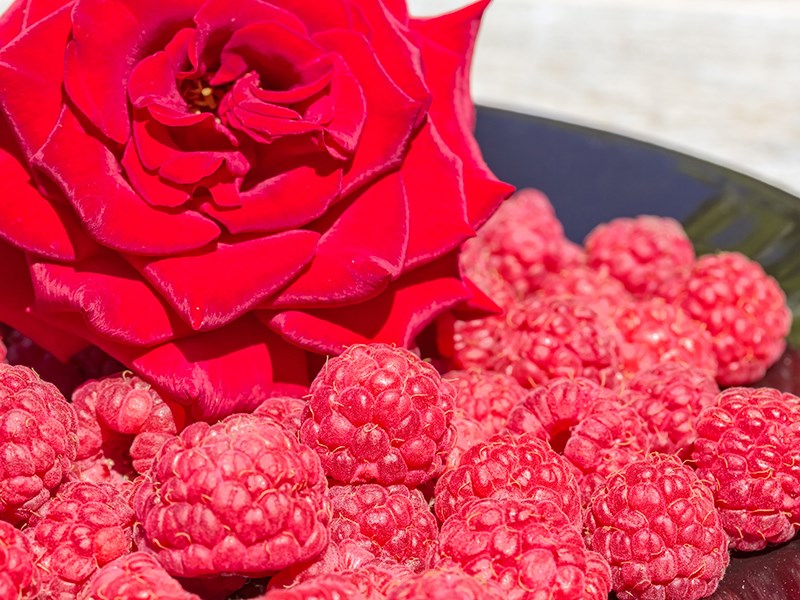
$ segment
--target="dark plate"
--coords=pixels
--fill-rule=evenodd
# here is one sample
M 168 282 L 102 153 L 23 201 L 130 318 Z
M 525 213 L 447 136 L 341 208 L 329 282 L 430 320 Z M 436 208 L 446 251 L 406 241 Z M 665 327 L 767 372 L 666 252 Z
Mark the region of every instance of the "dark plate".
M 569 237 L 579 243 L 594 226 L 617 217 L 650 214 L 674 217 L 683 223 L 699 254 L 729 249 L 739 251 L 760 262 L 783 286 L 795 317 L 790 340 L 793 346 L 761 383 L 798 394 L 800 388 L 800 331 L 800 198 L 746 175 L 682 153 L 620 135 L 551 119 L 479 106 L 476 134 L 486 161 L 499 178 L 520 187 L 535 187 L 548 195 Z M 735 556 L 722 583 L 712 599 L 793 600 L 800 598 L 800 539 L 758 554 Z

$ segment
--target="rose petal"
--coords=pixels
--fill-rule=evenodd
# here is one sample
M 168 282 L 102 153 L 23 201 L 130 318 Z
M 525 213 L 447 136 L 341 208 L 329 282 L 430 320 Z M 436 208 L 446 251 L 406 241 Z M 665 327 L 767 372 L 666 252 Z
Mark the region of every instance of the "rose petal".
M 28 9 L 28 0 L 15 0 L 0 16 L 0 47 L 5 46 L 23 30 L 27 27 L 26 20 L 26 13 Z
M 276 313 L 256 311 L 256 315 L 290 342 L 314 352 L 338 354 L 351 344 L 377 342 L 401 345 L 408 347 L 419 332 L 444 310 L 470 297 L 470 293 L 459 278 L 455 255 L 450 256 L 405 274 L 374 299 L 352 306 L 328 309 L 289 310 Z
M 241 192 L 239 197 L 241 205 L 234 210 L 227 210 L 210 203 L 201 203 L 199 210 L 223 225 L 231 234 L 250 233 L 271 233 L 305 225 L 323 214 L 339 196 L 342 175 L 340 169 L 330 169 L 312 164 L 289 168 L 265 180 L 249 190 Z
M 407 270 L 439 257 L 451 251 L 475 233 L 474 229 L 468 224 L 463 186 L 463 173 L 461 160 L 447 148 L 433 125 L 427 123 L 414 138 L 400 172 L 409 202 L 409 241 L 405 264 Z
M 199 334 L 134 355 L 128 348 L 103 347 L 107 352 L 133 369 L 140 375 L 181 403 L 190 405 L 193 418 L 214 421 L 235 412 L 248 412 L 268 397 L 280 392 L 281 384 L 308 385 L 308 377 L 304 353 L 272 333 L 252 316 L 247 316 L 220 329 Z
M 322 11 L 321 5 L 307 0 L 281 0 L 280 7 L 294 15 L 302 22 L 309 33 L 313 33 L 335 29 L 354 29 L 363 33 L 367 33 L 368 29 L 365 25 L 365 19 L 358 3 L 347 0 L 326 0 Z
M 0 171 L 3 175 L 3 192 L 7 200 L 0 203 L 0 236 L 17 247 L 57 261 L 72 261 L 97 251 L 97 245 L 84 234 L 79 222 L 67 205 L 46 199 L 31 181 L 31 175 L 23 165 L 25 160 L 21 157 L 4 118 L 0 115 Z
M 130 258 L 131 262 L 164 297 L 194 330 L 205 330 L 219 327 L 238 317 L 291 281 L 312 259 L 319 235 L 310 231 L 292 231 L 268 237 L 228 244 L 218 244 L 213 250 L 162 259 Z
M 64 61 L 64 49 L 70 34 L 70 6 L 65 6 L 48 17 L 41 20 L 0 51 L 0 104 L 15 134 L 25 157 L 29 160 L 45 141 L 56 124 L 61 110 Z
M 428 99 L 410 98 L 391 80 L 376 59 L 369 45 L 364 37 L 351 31 L 333 30 L 315 35 L 314 39 L 327 49 L 341 54 L 358 81 L 367 82 L 362 88 L 366 102 L 364 127 L 352 163 L 345 173 L 343 184 L 344 192 L 348 193 L 398 167 L 401 163 L 412 133 L 417 129 L 427 109 Z
M 198 213 L 191 211 L 172 214 L 151 208 L 133 191 L 125 180 L 113 155 L 96 139 L 88 135 L 72 113 L 65 108 L 52 135 L 33 159 L 33 163 L 58 183 L 80 218 L 87 232 L 96 240 L 110 248 L 130 253 L 160 255 L 186 251 L 204 246 L 218 236 L 220 231 L 216 225 Z
M 191 331 L 122 258 L 114 254 L 106 253 L 89 258 L 74 265 L 30 261 L 30 274 L 38 311 L 57 312 L 71 312 L 82 316 L 87 327 L 98 336 L 119 342 L 136 345 L 152 345 L 178 336 L 187 334 Z
M 139 0 L 132 2 L 125 0 L 79 0 L 72 13 L 73 27 L 73 39 L 67 47 L 64 83 L 69 96 L 84 115 L 105 135 L 121 144 L 127 140 L 130 132 L 127 106 L 126 87 L 131 70 L 146 53 L 152 53 L 152 43 L 170 36 L 191 24 L 192 18 L 204 0 Z
M 325 232 L 320 239 L 314 259 L 306 270 L 278 296 L 263 307 L 312 307 L 324 305 L 351 303 L 367 299 L 382 291 L 390 281 L 398 277 L 403 266 L 408 240 L 408 207 L 406 197 L 399 174 L 393 173 L 374 183 L 346 206 L 338 206 L 328 211 L 321 220 L 313 225 L 315 229 Z
M 0 280 L 6 283 L 4 290 L 0 297 L 0 321 L 23 333 L 64 363 L 74 354 L 88 345 L 86 341 L 38 319 L 27 310 L 34 304 L 34 294 L 30 279 L 27 261 L 24 253 L 0 241 Z
M 133 142 L 129 141 L 125 149 L 121 163 L 134 190 L 149 204 L 154 207 L 178 207 L 188 201 L 191 195 L 190 186 L 177 186 L 160 178 L 157 173 L 146 170 L 140 161 Z
M 427 80 L 433 99 L 429 112 L 432 122 L 436 124 L 442 139 L 464 163 L 464 188 L 468 202 L 467 209 L 470 223 L 476 228 L 483 224 L 494 211 L 502 200 L 513 192 L 513 187 L 496 179 L 483 160 L 479 147 L 473 135 L 475 115 L 469 87 L 469 69 L 480 20 L 490 0 L 482 0 L 460 10 L 430 19 L 411 19 L 410 26 L 418 35 L 417 42 L 420 47 Z

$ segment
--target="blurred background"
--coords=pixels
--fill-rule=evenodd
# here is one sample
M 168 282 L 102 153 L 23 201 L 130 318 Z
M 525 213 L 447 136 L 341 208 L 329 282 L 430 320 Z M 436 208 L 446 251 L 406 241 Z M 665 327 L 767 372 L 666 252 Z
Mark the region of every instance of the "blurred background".
M 493 0 L 485 16 L 473 65 L 473 96 L 478 103 L 543 115 L 620 132 L 675 148 L 747 173 L 800 195 L 800 0 Z M 466 5 L 470 0 L 407 0 L 414 15 L 432 15 Z M 0 0 L 0 10 L 4 10 L 12 0 Z
M 800 0 L 504 0 L 493 0 L 485 15 L 473 63 L 473 96 L 478 103 L 542 115 L 620 132 L 693 154 L 742 171 L 800 196 Z M 414 15 L 432 15 L 464 6 L 467 0 L 408 0 Z

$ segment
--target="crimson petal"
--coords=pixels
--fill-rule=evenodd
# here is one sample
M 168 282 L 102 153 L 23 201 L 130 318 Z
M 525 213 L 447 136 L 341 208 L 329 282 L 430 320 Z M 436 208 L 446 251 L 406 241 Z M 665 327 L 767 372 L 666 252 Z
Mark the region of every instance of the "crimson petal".
M 443 311 L 470 297 L 470 292 L 459 278 L 455 255 L 450 256 L 405 274 L 374 299 L 356 305 L 331 309 L 289 310 L 276 313 L 265 311 L 255 313 L 259 318 L 292 343 L 314 352 L 339 354 L 350 344 L 379 342 L 394 344 L 408 347 L 417 335 Z
M 464 161 L 464 184 L 470 223 L 476 228 L 485 222 L 503 199 L 511 194 L 513 187 L 497 180 L 485 163 L 473 134 L 475 115 L 469 87 L 469 67 L 482 14 L 490 0 L 482 0 L 460 10 L 430 19 L 411 19 L 411 29 L 419 34 L 418 43 L 421 49 L 426 72 L 426 79 L 434 96 L 429 111 L 430 118 L 438 126 L 441 137 L 454 153 Z
M 126 88 L 131 69 L 138 63 L 153 42 L 191 25 L 193 17 L 204 0 L 137 0 L 133 2 L 126 0 L 78 0 L 72 13 L 73 39 L 66 48 L 65 84 L 68 95 L 88 119 L 105 135 L 123 145 L 130 133 L 127 105 Z
M 65 107 L 52 135 L 33 159 L 33 163 L 54 179 L 61 187 L 65 195 L 75 209 L 90 236 L 108 247 L 129 253 L 161 255 L 180 252 L 202 247 L 217 237 L 221 231 L 216 225 L 198 213 L 188 211 L 172 214 L 151 208 L 133 191 L 125 180 L 116 159 L 103 144 L 86 133 L 74 115 Z
M 219 244 L 210 251 L 160 259 L 130 258 L 131 262 L 164 297 L 194 330 L 204 330 L 217 328 L 235 319 L 291 281 L 312 259 L 319 235 L 310 231 L 292 231 L 268 237 L 228 244 Z
M 351 203 L 341 210 L 332 209 L 316 224 L 321 231 L 325 231 L 319 242 L 316 255 L 307 269 L 275 299 L 261 307 L 307 307 L 358 302 L 371 297 L 383 290 L 390 281 L 398 277 L 403 267 L 408 239 L 408 207 L 406 197 L 399 174 L 392 173 L 367 188 Z
M 335 30 L 316 34 L 314 39 L 329 50 L 341 53 L 357 80 L 369 84 L 362 87 L 366 103 L 366 118 L 356 153 L 343 181 L 344 192 L 348 193 L 396 168 L 401 164 L 411 136 L 419 125 L 427 109 L 428 99 L 411 98 L 396 85 L 377 61 L 371 48 L 364 37 L 351 31 Z M 347 110 L 340 106 L 337 110 Z
M 441 139 L 434 126 L 428 123 L 420 131 L 412 141 L 401 172 L 409 203 L 410 222 L 409 227 L 410 235 L 405 264 L 406 270 L 430 261 L 451 251 L 475 233 L 468 221 L 463 186 L 463 170 L 461 160 L 450 151 Z
M 135 149 L 133 141 L 129 141 L 125 149 L 121 163 L 132 186 L 148 204 L 154 207 L 177 207 L 189 200 L 191 194 L 187 186 L 176 186 L 162 180 L 155 172 L 149 171 L 143 166 Z
M 301 350 L 292 346 L 271 332 L 252 316 L 246 316 L 220 329 L 199 334 L 156 347 L 143 353 L 134 354 L 130 348 L 104 346 L 104 350 L 131 367 L 140 375 L 158 387 L 167 391 L 170 396 L 179 402 L 190 405 L 195 418 L 212 421 L 236 412 L 248 412 L 268 397 L 281 391 L 281 384 L 307 385 L 306 358 Z
M 64 48 L 70 34 L 70 7 L 66 6 L 37 23 L 0 51 L 0 104 L 19 142 L 21 150 L 29 160 L 46 140 L 58 120 L 61 109 L 64 61 Z
M 34 290 L 37 310 L 45 312 L 71 312 L 82 316 L 87 327 L 98 336 L 119 342 L 141 346 L 152 345 L 178 336 L 187 334 L 191 331 L 122 258 L 115 254 L 105 253 L 72 265 L 30 261 L 30 276 Z M 132 315 L 146 315 L 146 318 L 132 318 Z
M 0 297 L 0 321 L 18 330 L 31 339 L 35 339 L 36 343 L 64 362 L 87 345 L 86 341 L 38 319 L 29 312 L 29 308 L 34 304 L 34 294 L 30 279 L 27 261 L 24 253 L 0 241 L 0 280 L 7 282 Z

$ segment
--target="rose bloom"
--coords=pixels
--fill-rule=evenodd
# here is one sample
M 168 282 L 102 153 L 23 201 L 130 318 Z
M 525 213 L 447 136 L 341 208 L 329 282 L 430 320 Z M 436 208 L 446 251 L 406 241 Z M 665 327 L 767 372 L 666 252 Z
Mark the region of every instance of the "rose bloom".
M 266 397 L 306 386 L 320 355 L 340 352 L 349 344 L 376 341 L 409 346 L 422 328 L 445 310 L 471 299 L 472 289 L 456 268 L 458 248 L 511 191 L 487 170 L 472 134 L 474 114 L 468 87 L 469 61 L 485 1 L 433 19 L 412 19 L 403 0 L 17 0 L 0 21 L 0 142 L 4 195 L 0 208 L 0 270 L 5 289 L 0 300 L 0 318 L 64 360 L 86 345 L 95 344 L 206 419 L 253 408 Z

